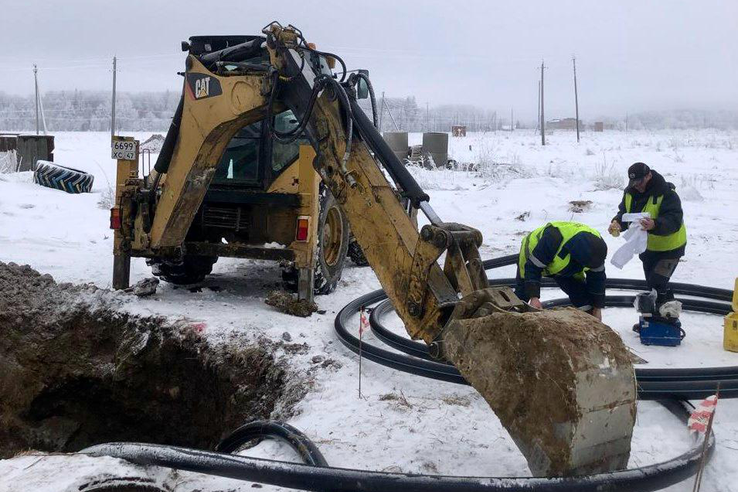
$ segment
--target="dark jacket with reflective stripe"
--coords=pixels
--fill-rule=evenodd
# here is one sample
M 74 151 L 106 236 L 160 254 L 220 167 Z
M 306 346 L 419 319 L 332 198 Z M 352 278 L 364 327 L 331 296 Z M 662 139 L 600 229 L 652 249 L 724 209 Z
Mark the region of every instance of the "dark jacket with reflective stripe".
M 617 221 L 623 230 L 627 229 L 629 224 L 622 222 L 622 215 L 627 212 L 625 202 L 625 197 L 628 192 L 633 196 L 632 211 L 639 211 L 643 209 L 649 199 L 664 195 L 660 206 L 658 216 L 655 220 L 655 227 L 648 233 L 663 236 L 675 233 L 680 230 L 683 222 L 683 212 L 680 199 L 673 184 L 666 181 L 662 175 L 652 169 L 652 177 L 642 194 L 633 188 L 627 188 L 624 193 L 616 215 L 613 219 Z M 676 249 L 662 252 L 648 252 L 659 257 L 670 258 L 677 258 L 684 255 L 686 244 Z
M 604 266 L 600 269 L 584 271 L 585 266 L 574 259 L 588 256 L 588 242 L 579 237 L 589 232 L 580 232 L 570 239 L 564 246 L 560 254 L 570 254 L 569 264 L 554 276 L 569 277 L 580 276 L 587 286 L 587 290 L 591 296 L 594 307 L 601 308 L 605 307 L 605 291 L 606 275 Z M 528 298 L 540 297 L 540 290 L 541 278 L 546 265 L 552 263 L 563 239 L 562 235 L 556 227 L 548 226 L 544 231 L 539 241 L 525 263 L 524 272 L 525 293 Z

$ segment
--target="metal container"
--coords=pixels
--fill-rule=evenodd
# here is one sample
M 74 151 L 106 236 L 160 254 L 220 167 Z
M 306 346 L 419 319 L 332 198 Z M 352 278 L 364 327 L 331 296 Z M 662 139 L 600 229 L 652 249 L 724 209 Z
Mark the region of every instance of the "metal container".
M 18 134 L 8 134 L 4 133 L 0 135 L 0 152 L 4 152 L 15 151 L 17 148 L 17 140 Z
M 383 137 L 390 148 L 403 164 L 408 157 L 408 132 L 384 132 Z
M 434 132 L 427 132 L 423 134 L 423 151 L 424 155 L 429 155 L 432 159 L 436 167 L 446 167 L 448 160 L 448 141 L 449 137 L 448 133 Z

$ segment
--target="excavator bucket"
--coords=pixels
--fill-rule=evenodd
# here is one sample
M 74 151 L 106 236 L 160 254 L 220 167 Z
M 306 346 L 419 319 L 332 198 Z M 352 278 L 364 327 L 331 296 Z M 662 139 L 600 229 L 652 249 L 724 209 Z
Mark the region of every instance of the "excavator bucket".
M 635 376 L 628 352 L 618 335 L 607 326 L 584 312 L 571 308 L 556 310 L 521 312 L 497 311 L 482 307 L 469 318 L 455 318 L 446 326 L 443 337 L 444 355 L 487 401 L 526 458 L 533 476 L 567 476 L 612 471 L 626 468 L 629 456 L 632 431 L 636 413 L 636 393 Z M 470 297 L 485 295 L 483 291 L 474 293 Z

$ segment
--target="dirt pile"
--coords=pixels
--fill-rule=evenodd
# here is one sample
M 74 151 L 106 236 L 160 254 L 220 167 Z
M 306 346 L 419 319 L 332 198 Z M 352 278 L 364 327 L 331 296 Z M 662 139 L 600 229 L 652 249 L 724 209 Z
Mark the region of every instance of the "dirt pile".
M 559 310 L 523 313 L 496 313 L 479 318 L 456 320 L 451 323 L 444 338 L 446 356 L 490 405 L 525 456 L 532 473 L 537 476 L 556 476 L 608 471 L 626 468 L 630 451 L 630 443 L 635 416 L 636 391 L 629 353 L 616 333 L 593 317 L 573 308 Z
M 265 303 L 286 314 L 301 317 L 309 317 L 313 313 L 318 311 L 318 306 L 313 302 L 303 299 L 299 299 L 294 295 L 284 291 L 275 290 L 270 292 L 265 300 Z
M 185 324 L 171 324 L 160 318 L 132 316 L 115 308 L 115 296 L 108 291 L 89 286 L 58 284 L 48 275 L 42 275 L 29 267 L 0 263 L 0 458 L 31 448 L 49 451 L 75 451 L 93 444 L 118 440 L 168 444 L 211 449 L 225 433 L 250 420 L 266 418 L 277 408 L 284 410 L 283 398 L 287 380 L 292 378 L 267 347 L 230 348 L 213 346 Z

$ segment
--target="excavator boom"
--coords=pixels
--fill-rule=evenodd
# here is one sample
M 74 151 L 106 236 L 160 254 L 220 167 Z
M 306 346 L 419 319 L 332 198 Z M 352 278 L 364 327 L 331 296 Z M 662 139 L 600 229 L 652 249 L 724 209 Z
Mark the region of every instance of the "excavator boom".
M 357 85 L 370 83 L 364 74 L 335 76 L 328 67 L 335 55 L 322 53 L 307 43 L 298 29 L 273 23 L 263 30 L 264 37 L 206 55 L 188 55 L 183 101 L 170 131 L 170 152 L 164 151 L 144 191 L 157 197 L 146 229 L 137 217 L 138 238 L 154 250 L 180 246 L 228 140 L 244 125 L 261 119 L 269 126 L 275 112 L 289 108 L 300 122 L 295 132 L 284 134 L 271 127 L 272 138 L 288 141 L 306 133 L 315 151 L 314 167 L 347 216 L 352 231 L 411 337 L 425 341 L 435 356 L 451 361 L 490 405 L 526 457 L 534 476 L 564 476 L 626 468 L 635 416 L 636 387 L 633 367 L 623 342 L 610 328 L 578 310 L 538 311 L 519 300 L 509 289 L 490 289 L 478 250 L 482 243 L 482 233 L 470 227 L 442 221 L 429 204 L 429 198 L 387 146 L 374 125 L 359 107 L 356 96 Z M 425 213 L 429 223 L 418 232 L 403 202 Z M 261 49 L 264 62 L 252 62 Z

